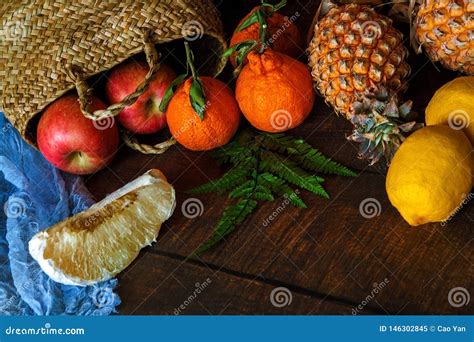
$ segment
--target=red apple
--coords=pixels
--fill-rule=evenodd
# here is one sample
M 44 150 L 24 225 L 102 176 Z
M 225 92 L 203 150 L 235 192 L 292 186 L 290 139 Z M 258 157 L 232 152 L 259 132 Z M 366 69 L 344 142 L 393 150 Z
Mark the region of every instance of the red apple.
M 124 109 L 117 117 L 119 122 L 127 129 L 132 132 L 140 134 L 146 134 L 155 133 L 167 125 L 165 113 L 161 112 L 159 108 L 163 95 L 170 84 L 176 77 L 175 73 L 167 66 L 162 64 L 146 92 L 140 96 L 134 104 Z M 138 61 L 130 60 L 112 69 L 106 84 L 106 92 L 108 99 L 112 104 L 122 101 L 123 98 L 135 91 L 139 84 L 143 82 L 149 70 L 148 64 L 144 61 Z
M 91 120 L 82 115 L 77 95 L 66 95 L 49 105 L 42 115 L 37 128 L 37 141 L 39 149 L 45 158 L 57 168 L 70 173 L 83 175 L 93 173 L 103 168 L 113 157 L 118 147 L 119 139 L 118 129 L 112 117 L 96 121 Z M 105 104 L 94 96 L 88 109 L 92 111 L 106 108 Z

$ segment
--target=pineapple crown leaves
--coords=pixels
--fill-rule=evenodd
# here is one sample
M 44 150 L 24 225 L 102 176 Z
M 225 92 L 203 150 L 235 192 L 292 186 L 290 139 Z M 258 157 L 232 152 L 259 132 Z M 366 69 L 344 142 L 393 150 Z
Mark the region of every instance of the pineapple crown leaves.
M 190 92 L 189 94 L 191 106 L 202 121 L 204 118 L 204 114 L 207 104 L 203 84 L 194 66 L 194 55 L 187 42 L 184 42 L 186 54 L 187 68 L 186 73 L 179 75 L 167 88 L 161 101 L 159 108 L 161 112 L 165 112 L 168 105 L 174 95 L 176 88 L 184 82 L 189 77 L 189 71 L 191 71 L 191 81 Z
M 349 116 L 350 120 L 354 126 L 354 130 L 348 139 L 355 142 L 360 143 L 359 156 L 369 160 L 371 165 L 376 164 L 383 156 L 389 164 L 398 148 L 405 139 L 407 134 L 423 126 L 412 119 L 416 116 L 411 110 L 412 102 L 408 101 L 398 106 L 398 99 L 396 94 L 388 91 L 385 87 L 380 87 L 374 91 L 368 92 L 360 97 L 352 106 Z
M 221 178 L 199 186 L 189 192 L 193 194 L 214 193 L 228 193 L 228 197 L 232 202 L 224 210 L 210 239 L 197 248 L 193 255 L 200 255 L 217 244 L 228 235 L 250 215 L 257 207 L 259 202 L 264 201 L 271 202 L 280 196 L 296 207 L 307 208 L 306 204 L 298 195 L 298 190 L 293 190 L 292 186 L 307 190 L 323 198 L 329 198 L 328 194 L 322 185 L 324 179 L 311 173 L 318 172 L 328 174 L 348 176 L 356 176 L 356 173 L 324 156 L 319 152 L 301 139 L 282 134 L 258 133 L 250 129 L 241 131 L 232 142 L 212 153 L 215 158 L 222 163 L 233 165 Z
M 259 36 L 258 40 L 245 40 L 227 49 L 223 54 L 224 58 L 229 58 L 232 54 L 236 53 L 236 61 L 237 67 L 235 71 L 236 75 L 240 71 L 247 56 L 250 52 L 259 49 L 259 53 L 263 53 L 266 47 L 268 39 L 268 27 L 267 18 L 271 17 L 276 12 L 286 5 L 286 0 L 283 0 L 274 5 L 266 2 L 262 0 L 260 6 L 252 13 L 237 27 L 236 32 L 240 32 L 245 29 L 254 24 L 259 24 Z

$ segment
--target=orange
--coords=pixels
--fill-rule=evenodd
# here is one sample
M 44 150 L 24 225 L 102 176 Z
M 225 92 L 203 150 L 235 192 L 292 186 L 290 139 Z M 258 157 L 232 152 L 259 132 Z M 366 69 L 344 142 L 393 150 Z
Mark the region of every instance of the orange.
M 201 81 L 203 85 L 206 102 L 204 117 L 202 121 L 191 105 L 189 93 L 191 85 L 191 78 L 187 79 L 177 90 L 170 102 L 167 108 L 166 115 L 169 128 L 173 136 L 180 144 L 193 151 L 201 151 L 210 150 L 224 145 L 228 143 L 237 131 L 240 120 L 240 113 L 238 105 L 232 92 L 224 83 L 216 79 L 209 77 L 200 77 Z
M 262 55 L 252 52 L 248 56 L 249 62 L 242 70 L 236 83 L 236 98 L 242 112 L 247 119 L 255 128 L 268 132 L 282 132 L 293 128 L 301 124 L 311 112 L 315 98 L 315 94 L 313 90 L 311 75 L 306 65 L 288 56 L 267 49 Z
M 301 35 L 297 27 L 293 23 L 292 19 L 276 12 L 267 18 L 268 30 L 269 36 L 266 44 L 276 51 L 293 57 L 297 57 L 305 52 L 301 48 Z M 252 40 L 259 41 L 259 23 L 254 23 L 240 32 L 234 31 L 230 43 L 230 47 L 247 40 Z M 260 7 L 257 6 L 245 17 L 238 24 L 237 28 L 251 15 Z M 236 67 L 235 52 L 230 59 L 233 66 Z

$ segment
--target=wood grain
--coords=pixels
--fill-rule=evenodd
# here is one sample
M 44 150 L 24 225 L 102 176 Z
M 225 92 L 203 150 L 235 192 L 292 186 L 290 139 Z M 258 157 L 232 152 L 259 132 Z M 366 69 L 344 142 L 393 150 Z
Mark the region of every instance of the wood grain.
M 170 257 L 148 253 L 144 253 L 141 259 L 122 276 L 118 291 L 120 297 L 128 299 L 119 307 L 122 314 L 148 315 L 156 313 L 174 315 L 203 315 L 211 314 L 215 315 L 238 314 L 306 314 L 300 310 L 305 307 L 308 313 L 313 310 L 318 310 L 336 312 L 343 314 L 351 314 L 353 308 L 348 304 L 326 299 L 322 296 L 297 289 L 288 289 L 286 296 L 279 299 L 272 294 L 273 290 L 280 291 L 277 284 L 268 284 L 257 276 L 246 277 L 216 270 L 202 264 L 192 263 Z M 373 314 L 377 311 L 365 309 L 360 314 Z

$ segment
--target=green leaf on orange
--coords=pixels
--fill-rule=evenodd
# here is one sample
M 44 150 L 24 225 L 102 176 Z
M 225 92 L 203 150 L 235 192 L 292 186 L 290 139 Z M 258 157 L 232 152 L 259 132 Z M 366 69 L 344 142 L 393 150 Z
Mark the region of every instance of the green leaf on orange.
M 159 108 L 160 112 L 165 112 L 168 105 L 174 95 L 174 93 L 177 87 L 182 83 L 183 83 L 188 76 L 187 72 L 186 74 L 179 75 L 168 87 L 166 90 L 164 95 L 160 103 Z
M 238 51 L 237 53 L 236 60 L 237 65 L 241 65 L 247 56 L 251 51 L 255 49 L 255 47 L 259 44 L 255 41 L 250 41 L 253 43 L 249 44 L 246 44 L 242 46 L 241 47 Z
M 191 82 L 190 93 L 189 92 L 191 104 L 194 110 L 198 115 L 200 117 L 201 121 L 204 120 L 204 114 L 206 107 L 206 101 L 204 89 L 203 85 L 199 77 L 193 77 Z
M 256 14 L 260 10 L 257 10 L 249 16 L 236 30 L 236 32 L 239 32 L 258 22 L 258 18 Z
M 251 45 L 256 44 L 256 40 L 245 40 L 230 47 L 226 50 L 224 51 L 223 56 L 224 58 L 228 58 L 229 57 L 235 52 L 240 51 L 240 50 L 249 46 L 253 46 Z
M 236 32 L 240 32 L 254 24 L 259 23 L 262 27 L 262 23 L 266 23 L 263 19 L 262 21 L 263 16 L 270 16 L 277 11 L 286 5 L 286 0 L 281 0 L 278 4 L 274 5 L 262 1 L 260 7 L 246 18 L 242 23 L 242 24 L 237 27 Z
M 264 7 L 269 7 L 270 9 L 270 14 L 272 14 L 277 11 L 284 7 L 285 6 L 287 2 L 286 0 L 283 0 L 278 3 L 274 5 L 267 3 L 263 1 L 262 2 L 261 6 Z
M 262 43 L 265 43 L 266 39 L 267 27 L 268 25 L 265 17 L 265 13 L 261 10 L 255 12 L 256 14 L 257 20 L 259 24 L 259 36 Z

